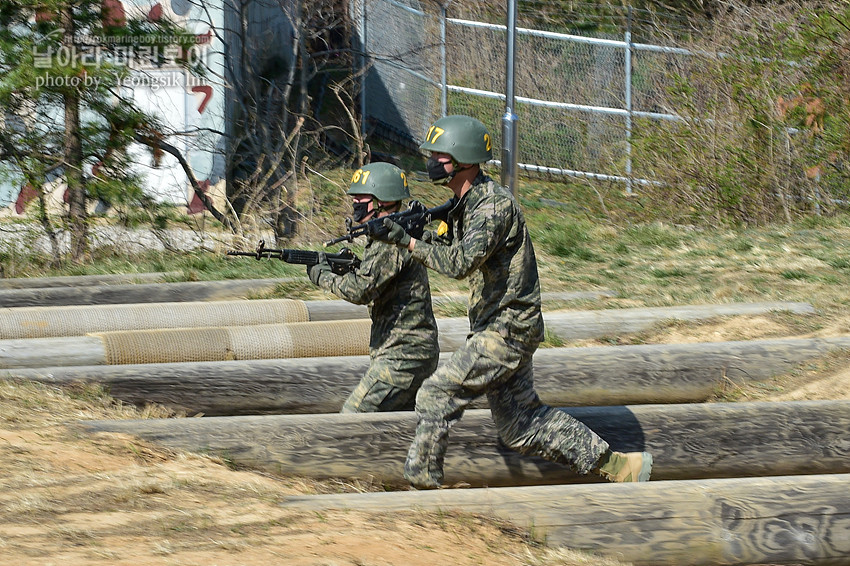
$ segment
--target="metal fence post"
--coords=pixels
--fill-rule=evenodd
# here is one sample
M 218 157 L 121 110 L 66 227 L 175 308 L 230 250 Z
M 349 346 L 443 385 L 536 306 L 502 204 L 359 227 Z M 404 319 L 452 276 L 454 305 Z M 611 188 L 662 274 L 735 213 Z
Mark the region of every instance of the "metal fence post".
M 447 116 L 447 97 L 448 93 L 447 82 L 447 67 L 446 44 L 446 29 L 447 11 L 448 1 L 444 4 L 440 3 L 440 45 L 441 67 L 441 80 L 440 84 L 441 92 L 441 117 Z
M 448 96 L 457 93 L 480 99 L 505 101 L 502 128 L 502 184 L 514 191 L 518 169 L 556 175 L 563 175 L 622 183 L 629 195 L 640 185 L 656 185 L 656 181 L 642 178 L 634 172 L 634 150 L 631 140 L 635 118 L 681 122 L 683 118 L 671 113 L 641 110 L 641 100 L 633 101 L 633 58 L 644 52 L 689 56 L 694 54 L 687 49 L 631 42 L 632 15 L 630 11 L 625 39 L 608 39 L 517 27 L 517 0 L 508 0 L 508 25 L 447 17 L 450 0 L 432 0 L 440 7 L 439 42 L 426 40 L 430 27 L 421 22 L 427 17 L 430 24 L 433 18 L 417 8 L 423 0 L 369 0 L 368 8 L 380 24 L 368 32 L 381 55 L 371 63 L 388 74 L 398 72 L 407 74 L 417 87 L 427 91 L 427 104 L 422 96 L 410 99 L 405 82 L 392 79 L 385 85 L 389 103 L 376 104 L 374 91 L 369 106 L 373 118 L 405 131 L 409 126 L 407 116 L 421 116 L 422 106 L 427 107 L 427 122 L 413 128 L 426 127 L 437 112 L 442 117 L 453 112 L 448 106 Z M 624 98 L 610 107 L 555 100 L 560 96 L 557 92 L 534 98 L 536 85 L 526 85 L 532 91 L 515 96 L 515 78 L 514 51 L 518 37 L 584 46 L 593 49 L 620 50 L 624 55 Z M 566 158 L 559 148 L 575 145 L 569 130 L 558 127 L 558 123 L 540 124 L 541 130 L 556 137 L 549 147 L 527 147 L 527 163 L 521 163 L 518 157 L 517 104 L 523 104 L 524 117 L 538 127 L 536 113 L 545 108 L 547 112 L 610 117 L 612 129 L 605 122 L 605 131 L 600 133 L 598 145 L 609 151 L 622 151 L 625 140 L 624 160 L 611 163 L 585 163 L 573 168 L 561 167 Z M 460 33 L 470 42 L 458 44 L 451 54 L 463 67 L 468 49 L 477 49 L 479 44 L 474 30 L 508 35 L 505 90 L 498 88 L 486 90 L 448 84 L 448 26 L 464 27 Z M 362 0 L 352 0 L 352 17 L 364 30 L 368 24 Z M 566 68 L 581 63 L 582 56 L 577 53 L 564 60 Z M 439 58 L 440 69 L 424 75 L 422 69 L 432 69 L 434 58 Z M 405 20 L 395 21 L 395 15 L 416 17 L 414 25 Z M 470 103 L 462 98 L 454 108 L 462 112 Z M 362 61 L 366 66 L 368 53 L 363 52 L 355 60 L 355 65 Z M 387 22 L 384 12 L 374 11 L 377 6 L 392 11 Z M 606 165 L 616 168 L 616 175 L 603 171 Z M 426 54 L 425 58 L 409 57 L 421 51 Z M 625 134 L 615 123 L 623 119 Z M 592 85 L 598 91 L 602 84 Z M 494 155 L 494 162 L 499 163 L 498 156 Z
M 506 106 L 502 121 L 502 142 L 501 179 L 502 185 L 510 189 L 512 193 L 516 194 L 517 176 L 517 166 L 518 160 L 517 151 L 518 143 L 517 124 L 518 118 L 514 112 L 515 96 L 514 92 L 515 68 L 516 20 L 517 13 L 516 0 L 508 0 L 506 66 Z
M 631 60 L 632 54 L 631 31 L 631 25 L 632 9 L 630 5 L 628 9 L 627 28 L 625 34 L 625 63 L 624 67 L 625 73 L 625 103 L 627 112 L 625 117 L 626 133 L 626 165 L 625 163 L 626 190 L 627 194 L 632 194 L 632 148 L 631 144 L 632 116 L 633 111 L 632 106 L 632 100 L 631 83 L 632 77 Z
M 366 68 L 367 46 L 367 39 L 366 0 L 360 0 L 359 21 L 359 25 L 361 32 L 361 54 L 359 58 L 360 62 L 360 100 L 361 122 L 361 136 L 366 136 L 366 123 L 367 111 L 366 104 L 367 100 L 366 85 Z

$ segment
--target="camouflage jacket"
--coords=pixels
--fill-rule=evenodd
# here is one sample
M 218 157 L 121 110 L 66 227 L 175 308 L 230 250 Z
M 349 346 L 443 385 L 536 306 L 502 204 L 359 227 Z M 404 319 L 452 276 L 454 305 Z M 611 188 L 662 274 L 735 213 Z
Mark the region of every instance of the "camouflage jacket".
M 355 271 L 340 276 L 328 271 L 323 273 L 318 283 L 320 287 L 354 304 L 368 304 L 370 317 L 372 321 L 370 340 L 370 356 L 388 359 L 427 359 L 439 355 L 437 325 L 434 317 L 427 270 L 424 266 L 412 260 L 408 251 L 380 241 L 370 240 L 366 246 L 361 264 Z
M 434 238 L 431 243 L 420 240 L 416 243 L 412 256 L 428 267 L 455 279 L 470 277 L 469 319 L 471 332 L 486 330 L 496 331 L 512 341 L 536 346 L 544 338 L 539 279 L 535 255 L 522 211 L 511 193 L 481 172 L 448 216 L 449 229 L 448 238 Z

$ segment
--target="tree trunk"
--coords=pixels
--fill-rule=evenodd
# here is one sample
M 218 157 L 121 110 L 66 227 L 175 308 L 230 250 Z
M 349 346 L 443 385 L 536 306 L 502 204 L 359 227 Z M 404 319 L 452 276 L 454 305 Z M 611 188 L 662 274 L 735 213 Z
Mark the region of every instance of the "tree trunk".
M 48 207 L 46 199 L 44 184 L 44 180 L 42 177 L 40 182 L 29 180 L 30 185 L 36 187 L 38 203 L 38 219 L 47 236 L 50 243 L 51 255 L 51 266 L 58 266 L 61 262 L 61 247 L 57 237 L 57 233 L 51 220 L 48 213 Z
M 70 235 L 70 250 L 72 259 L 76 261 L 80 260 L 88 253 L 88 235 L 86 213 L 86 201 L 85 186 L 82 171 L 83 159 L 80 132 L 80 102 L 78 94 L 69 90 L 64 93 L 65 122 L 64 171 L 68 192 Z M 72 5 L 64 5 L 61 11 L 61 19 L 64 30 L 63 37 L 63 45 L 72 53 L 76 52 L 74 45 L 75 24 Z

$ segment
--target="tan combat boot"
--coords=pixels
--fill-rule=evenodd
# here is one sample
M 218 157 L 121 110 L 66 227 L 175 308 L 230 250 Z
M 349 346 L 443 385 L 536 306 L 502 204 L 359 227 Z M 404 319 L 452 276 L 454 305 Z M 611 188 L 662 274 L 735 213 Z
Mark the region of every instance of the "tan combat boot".
M 649 480 L 652 466 L 652 455 L 646 452 L 636 452 L 624 453 L 609 450 L 600 458 L 598 466 L 594 471 L 611 482 L 645 482 Z

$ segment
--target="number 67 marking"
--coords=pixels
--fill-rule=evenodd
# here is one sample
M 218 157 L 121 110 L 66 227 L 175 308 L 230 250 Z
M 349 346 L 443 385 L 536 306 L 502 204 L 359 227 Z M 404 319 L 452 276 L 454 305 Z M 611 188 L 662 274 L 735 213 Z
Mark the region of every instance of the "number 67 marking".
M 365 185 L 369 176 L 372 171 L 363 171 L 362 169 L 358 169 L 353 175 L 351 180 L 351 184 L 359 182 Z
M 444 129 L 435 126 L 431 126 L 428 131 L 425 138 L 426 142 L 433 145 L 436 141 L 445 131 Z M 485 133 L 484 135 L 485 147 L 488 152 L 491 148 L 491 139 L 489 134 Z

